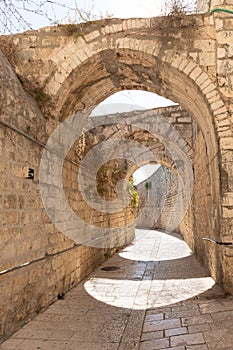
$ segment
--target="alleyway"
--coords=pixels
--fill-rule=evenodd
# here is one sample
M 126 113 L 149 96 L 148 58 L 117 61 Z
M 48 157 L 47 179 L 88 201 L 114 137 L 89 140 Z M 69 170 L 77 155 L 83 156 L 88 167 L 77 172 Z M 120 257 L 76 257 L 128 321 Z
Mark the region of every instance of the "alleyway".
M 137 230 L 137 237 L 133 244 L 111 258 L 79 285 L 26 325 L 7 341 L 0 346 L 0 350 L 121 350 L 154 350 L 158 349 L 189 350 L 233 350 L 233 297 L 226 298 L 221 291 L 207 275 L 187 246 L 177 234 L 167 234 L 157 231 Z

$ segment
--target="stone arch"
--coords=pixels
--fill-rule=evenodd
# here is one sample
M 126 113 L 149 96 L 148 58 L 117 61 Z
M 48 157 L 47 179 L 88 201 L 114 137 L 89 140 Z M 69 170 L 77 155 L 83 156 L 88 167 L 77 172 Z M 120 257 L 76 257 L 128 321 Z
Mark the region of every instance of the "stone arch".
M 156 43 L 154 48 L 150 42 L 151 41 L 123 38 L 110 42 L 106 47 L 106 42 L 102 43 L 85 44 L 82 49 L 76 50 L 76 43 L 70 43 L 58 52 L 54 52 L 50 59 L 57 64 L 55 73 L 47 83 L 45 88 L 49 94 L 56 100 L 55 115 L 62 113 L 63 117 L 72 114 L 78 110 L 95 106 L 107 97 L 115 92 L 126 89 L 141 89 L 153 92 L 158 93 L 177 102 L 192 115 L 199 125 L 204 134 L 210 154 L 210 159 L 216 156 L 218 148 L 215 130 L 217 132 L 221 130 L 221 118 L 218 120 L 219 115 L 226 116 L 224 126 L 230 126 L 230 120 L 223 102 L 214 84 L 209 77 L 206 72 L 191 59 L 182 54 L 166 50 L 161 54 L 160 42 Z M 136 61 L 139 65 L 144 63 L 147 73 L 151 71 L 158 84 L 146 84 L 141 81 L 134 81 L 137 77 L 137 75 L 129 77 L 128 81 L 123 81 L 117 86 L 112 82 L 112 77 L 117 75 L 114 67 L 118 65 L 116 60 L 122 55 L 129 61 Z M 103 57 L 105 52 L 107 59 L 116 58 L 111 67 L 105 67 Z M 93 72 L 96 66 L 100 74 L 97 77 Z M 72 90 L 72 81 L 76 80 L 76 82 Z M 86 74 L 82 74 L 82 67 L 84 67 Z M 68 62 L 63 59 L 69 55 Z M 85 96 L 80 96 L 80 92 L 84 92 Z M 97 62 L 97 65 L 93 67 L 93 62 Z M 98 64 L 102 64 L 102 72 L 100 68 Z M 75 95 L 76 103 L 72 97 Z M 229 127 L 229 137 L 231 132 Z
M 55 116 L 62 120 L 67 116 L 86 108 L 93 108 L 103 100 L 115 92 L 127 89 L 139 89 L 157 93 L 178 103 L 194 118 L 203 133 L 207 150 L 211 198 L 210 216 L 215 218 L 213 222 L 213 237 L 218 240 L 221 236 L 220 223 L 221 212 L 220 177 L 219 161 L 220 157 L 219 142 L 221 135 L 221 116 L 224 117 L 225 125 L 228 129 L 227 133 L 231 135 L 229 118 L 226 109 L 215 85 L 204 70 L 191 58 L 187 54 L 161 48 L 161 40 L 152 44 L 150 40 L 140 40 L 136 38 L 130 38 L 114 37 L 114 30 L 110 37 L 102 42 L 94 41 L 88 44 L 82 39 L 77 52 L 76 43 L 70 43 L 50 56 L 51 61 L 56 62 L 56 72 L 47 83 L 45 87 L 56 103 Z M 221 280 L 222 271 L 214 267 L 216 273 L 215 278 Z M 216 251 L 215 265 L 221 258 Z M 64 57 L 69 57 L 68 61 L 64 62 Z
M 92 130 L 91 135 L 94 129 L 95 140 L 90 146 L 94 146 L 95 143 L 106 140 L 110 137 L 111 139 L 118 138 L 126 139 L 141 143 L 150 149 L 156 156 L 156 162 L 165 166 L 177 172 L 176 165 L 172 156 L 163 140 L 159 137 L 160 133 L 159 132 L 156 138 L 157 127 L 153 127 L 153 123 L 164 123 L 163 128 L 169 128 L 169 137 L 175 141 L 175 137 L 180 136 L 180 140 L 176 141 L 179 146 L 184 149 L 189 160 L 193 166 L 193 151 L 192 144 L 190 144 L 190 135 L 192 131 L 192 123 L 191 118 L 187 112 L 178 106 L 169 106 L 171 107 L 166 107 L 137 111 L 113 114 L 111 114 L 89 118 L 86 123 L 83 130 L 84 134 L 86 131 Z M 136 165 L 132 165 L 133 172 L 139 167 Z M 146 164 L 148 160 L 142 160 L 141 165 Z M 90 140 L 90 136 L 87 136 L 87 140 Z
M 192 59 L 171 51 L 165 52 L 161 56 L 160 49 L 160 45 L 153 47 L 149 40 L 142 40 L 123 38 L 113 40 L 106 46 L 108 42 L 87 44 L 77 52 L 76 47 L 76 43 L 70 43 L 64 48 L 53 55 L 50 59 L 56 63 L 57 67 L 56 73 L 46 85 L 47 92 L 53 96 L 57 102 L 57 115 L 61 110 L 64 115 L 73 113 L 80 109 L 91 107 L 96 105 L 109 95 L 117 91 L 130 88 L 147 90 L 153 92 L 158 93 L 177 102 L 192 115 L 199 125 L 204 135 L 206 141 L 211 167 L 213 171 L 209 173 L 216 178 L 216 182 L 213 178 L 212 182 L 219 185 L 218 156 L 218 145 L 217 138 L 218 122 L 217 117 L 219 113 L 223 114 L 227 113 L 226 109 L 214 84 L 207 75 Z M 139 64 L 145 61 L 146 71 L 149 72 L 151 68 L 156 72 L 157 86 L 153 84 L 144 84 L 140 81 L 136 82 L 129 79 L 118 86 L 114 85 L 111 78 L 116 72 L 105 73 L 105 79 L 101 81 L 101 73 L 100 78 L 96 78 L 92 73 L 92 60 L 96 62 L 104 62 L 101 58 L 101 52 L 106 52 L 109 56 L 108 48 L 115 58 L 119 55 L 125 55 L 126 59 L 132 63 L 134 58 Z M 90 74 L 88 70 L 84 77 L 88 79 L 84 89 L 79 90 L 80 82 L 83 86 L 83 81 L 77 81 L 82 65 L 86 63 L 89 66 Z M 67 69 L 67 61 L 64 65 L 64 55 L 69 55 L 69 62 L 72 62 L 72 68 Z M 78 104 L 72 103 L 72 98 L 75 98 Z M 71 81 L 76 81 L 75 85 L 72 88 Z M 80 97 L 81 90 L 85 95 Z M 219 188 L 213 191 L 219 193 Z M 138 51 L 134 50 L 138 47 Z
M 100 83 L 101 78 L 108 78 L 109 86 L 105 89 L 102 88 L 101 94 L 97 96 L 93 95 L 95 101 L 89 104 L 93 106 L 99 103 L 112 93 L 125 89 L 127 86 L 110 86 L 110 81 L 113 75 L 117 75 L 116 70 L 117 63 L 120 62 L 121 54 L 131 61 L 136 58 L 139 64 L 144 64 L 149 70 L 153 68 L 155 73 L 162 72 L 159 76 L 158 86 L 154 88 L 154 92 L 159 93 L 158 89 L 160 89 L 160 94 L 166 97 L 177 100 L 188 111 L 190 104 L 182 100 L 182 91 L 185 95 L 186 100 L 189 96 L 193 97 L 192 92 L 199 93 L 199 99 L 192 103 L 192 109 L 194 104 L 200 102 L 203 109 L 203 101 L 208 107 L 209 113 L 217 130 L 219 130 L 217 115 L 227 113 L 227 111 L 215 85 L 203 68 L 184 52 L 163 48 L 159 39 L 153 41 L 153 45 L 151 45 L 151 40 L 123 37 L 115 37 L 121 30 L 114 31 L 115 26 L 111 26 L 111 38 L 105 38 L 101 41 L 94 41 L 88 42 L 95 32 L 77 40 L 77 42 L 70 42 L 64 47 L 54 50 L 49 58 L 55 65 L 55 69 L 52 75 L 47 79 L 45 88 L 49 94 L 57 100 L 56 112 L 59 113 L 65 103 L 64 100 L 72 91 L 69 83 L 75 78 L 75 69 L 80 74 L 79 68 L 81 69 L 86 62 L 89 67 L 85 77 L 86 82 L 89 86 Z M 89 76 L 93 71 L 92 63 L 98 61 L 104 65 L 108 64 L 105 73 L 110 73 L 102 76 Z M 153 88 L 149 86 L 143 86 L 142 82 L 135 83 L 134 88 L 143 89 L 150 91 Z M 180 85 L 178 90 L 174 88 L 181 82 L 184 86 L 183 92 Z M 198 118 L 201 127 L 204 126 L 202 122 L 202 118 Z M 133 84 L 129 76 L 128 87 Z M 224 124 L 230 126 L 230 119 L 227 114 L 228 123 Z M 80 81 L 76 85 L 78 88 L 84 81 Z M 76 112 L 75 106 L 73 110 L 69 110 L 68 113 Z M 103 53 L 106 53 L 105 58 L 110 59 L 104 61 Z M 168 83 L 174 85 L 169 89 L 167 85 Z M 112 58 L 118 58 L 114 61 L 110 64 Z M 109 33 L 106 28 L 104 33 Z M 84 104 L 85 108 L 89 106 Z
M 201 139 L 200 159 L 205 152 L 204 160 L 206 181 L 199 185 L 209 187 L 210 212 L 204 212 L 211 222 L 212 237 L 227 242 L 232 240 L 232 159 L 232 119 L 230 119 L 232 94 L 230 82 L 230 73 L 225 68 L 229 58 L 228 53 L 223 57 L 223 46 L 229 46 L 231 37 L 225 35 L 225 26 L 221 29 L 215 16 L 192 16 L 198 25 L 190 28 L 179 26 L 164 35 L 159 26 L 161 19 L 115 19 L 86 24 L 82 34 L 78 25 L 73 27 L 76 32 L 68 34 L 63 26 L 58 26 L 0 38 L 1 48 L 11 63 L 12 67 L 3 58 L 3 96 L 1 110 L 4 120 L 10 124 L 2 124 L 1 133 L 7 140 L 2 150 L 12 150 L 16 153 L 5 152 L 1 185 L 2 190 L 10 193 L 6 208 L 2 210 L 4 217 L 1 224 L 4 239 L 3 268 L 14 267 L 14 237 L 18 232 L 17 255 L 17 263 L 24 264 L 30 257 L 49 258 L 48 265 L 42 260 L 31 266 L 31 273 L 9 273 L 10 285 L 20 285 L 23 276 L 24 281 L 20 296 L 28 293 L 28 283 L 33 286 L 33 301 L 30 308 L 25 308 L 23 304 L 25 298 L 14 298 L 14 288 L 4 296 L 3 326 L 0 333 L 4 332 L 8 333 L 21 322 L 49 304 L 81 279 L 89 268 L 104 260 L 104 249 L 95 254 L 84 247 L 80 247 L 78 262 L 81 266 L 87 255 L 91 257 L 85 271 L 77 265 L 76 250 L 73 250 L 73 242 L 65 238 L 47 219 L 36 184 L 25 179 L 25 154 L 38 175 L 42 146 L 57 122 L 79 110 L 94 106 L 112 93 L 125 89 L 141 89 L 158 93 L 177 102 L 190 113 L 197 122 L 204 135 Z M 226 292 L 233 293 L 232 268 L 232 247 L 206 246 L 202 241 L 204 250 L 199 251 L 199 256 L 209 255 L 210 269 L 212 276 L 224 286 Z M 12 68 L 13 66 L 25 90 L 33 95 L 46 108 L 56 119 L 46 119 L 36 104 L 21 87 Z M 68 174 L 67 188 L 76 177 L 77 166 L 67 160 L 64 166 L 64 175 Z M 62 248 L 71 247 L 70 254 L 58 255 L 51 260 L 48 256 L 48 252 L 58 251 Z M 218 74 L 227 81 L 229 90 L 222 89 Z M 23 310 L 19 319 L 11 316 L 15 309 Z M 8 206 L 15 208 L 17 200 L 19 209 L 10 216 Z M 112 225 L 119 224 L 119 218 L 112 218 L 108 224 Z M 127 223 L 131 216 L 127 213 L 121 221 Z M 133 236 L 133 229 L 127 233 L 127 240 Z M 101 228 L 104 222 L 100 217 L 97 223 Z M 12 113 L 12 100 L 14 109 L 17 113 Z M 29 250 L 30 241 L 34 248 Z M 21 194 L 14 193 L 20 188 Z M 77 201 L 71 192 L 72 200 Z M 12 144 L 11 140 L 20 140 Z M 62 269 L 53 267 L 62 265 Z M 16 135 L 21 128 L 21 135 Z M 15 225 L 19 217 L 20 223 Z M 45 279 L 51 283 L 44 283 Z M 7 230 L 5 227 L 7 217 Z
M 204 145 L 207 155 L 208 178 L 210 177 L 210 188 L 211 206 L 209 214 L 212 219 L 213 238 L 220 238 L 227 233 L 230 223 L 231 210 L 229 206 L 231 202 L 228 185 L 220 189 L 220 176 L 224 176 L 224 163 L 225 151 L 229 151 L 227 157 L 230 157 L 232 136 L 229 101 L 222 99 L 222 92 L 216 80 L 217 67 L 216 50 L 220 43 L 211 17 L 207 15 L 192 16 L 194 25 L 188 26 L 177 25 L 172 31 L 168 29 L 165 34 L 159 25 L 163 22 L 159 18 L 143 19 L 127 19 L 123 20 L 115 19 L 103 21 L 86 26 L 81 34 L 79 26 L 74 26 L 71 33 L 67 33 L 64 26 L 46 28 L 23 36 L 19 35 L 10 40 L 13 46 L 17 45 L 16 51 L 18 55 L 16 62 L 12 62 L 22 80 L 30 81 L 27 87 L 36 82 L 41 89 L 49 94 L 49 103 L 45 107 L 57 120 L 61 120 L 77 111 L 82 111 L 93 107 L 113 93 L 125 89 L 140 89 L 157 93 L 178 103 L 187 110 L 198 124 L 204 136 Z M 221 261 L 224 254 L 216 250 L 216 261 Z M 205 58 L 201 61 L 199 53 Z M 218 279 L 221 280 L 221 271 Z
M 101 170 L 101 174 L 108 171 L 109 182 L 109 189 L 115 189 L 116 183 L 123 177 L 128 180 L 130 176 L 136 169 L 149 162 L 153 161 L 154 163 L 161 164 L 170 169 L 180 176 L 184 174 L 184 170 L 179 168 L 181 159 L 189 162 L 189 167 L 192 168 L 193 160 L 193 150 L 189 140 L 192 130 L 192 125 L 191 120 L 186 111 L 182 110 L 179 106 L 175 106 L 167 108 L 161 108 L 144 111 L 136 111 L 125 113 L 120 113 L 104 116 L 93 117 L 88 119 L 83 129 L 83 134 L 71 147 L 68 157 L 73 159 L 83 167 L 92 168 L 93 163 L 86 163 L 85 156 L 89 157 L 89 151 L 95 154 L 94 159 L 99 158 L 98 171 Z M 104 154 L 106 147 L 110 156 L 107 161 L 105 157 L 103 165 L 100 153 Z M 132 157 L 129 151 L 129 147 L 134 147 Z M 99 149 L 93 151 L 92 149 L 101 144 Z M 113 141 L 113 144 L 107 144 L 108 141 Z M 164 134 L 168 141 L 164 142 Z M 184 118 L 185 122 L 177 121 Z M 184 130 L 184 136 L 181 134 Z M 135 158 L 136 153 L 139 155 Z M 100 167 L 105 166 L 105 169 Z

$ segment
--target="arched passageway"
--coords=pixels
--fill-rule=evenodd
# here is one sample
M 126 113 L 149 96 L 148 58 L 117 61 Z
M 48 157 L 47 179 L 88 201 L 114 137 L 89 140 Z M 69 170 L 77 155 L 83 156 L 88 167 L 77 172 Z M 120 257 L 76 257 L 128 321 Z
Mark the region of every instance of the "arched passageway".
M 209 202 L 207 211 L 210 225 L 209 233 L 211 237 L 218 240 L 222 240 L 222 220 L 223 210 L 221 206 L 220 177 L 221 141 L 221 118 L 225 118 L 224 123 L 227 131 L 230 136 L 230 130 L 227 126 L 230 122 L 223 102 L 213 81 L 213 67 L 209 75 L 205 66 L 199 64 L 187 54 L 191 51 L 191 41 L 196 48 L 200 28 L 205 29 L 200 26 L 196 27 L 189 42 L 184 39 L 188 29 L 182 28 L 182 42 L 176 38 L 180 35 L 172 35 L 168 32 L 169 41 L 162 45 L 161 40 L 162 36 L 155 24 L 151 33 L 151 22 L 144 20 L 138 20 L 137 25 L 140 29 L 140 38 L 133 34 L 136 21 L 131 23 L 126 21 L 118 24 L 108 25 L 100 32 L 95 32 L 96 39 L 89 33 L 85 42 L 81 38 L 74 42 L 70 40 L 59 49 L 55 49 L 51 52 L 50 59 L 54 66 L 54 74 L 47 78 L 44 88 L 53 98 L 56 104 L 53 114 L 62 120 L 76 111 L 95 107 L 100 102 L 114 92 L 124 89 L 140 89 L 158 93 L 179 103 L 193 118 L 203 134 L 203 138 L 200 137 L 200 149 L 205 150 L 205 160 L 203 151 L 197 157 L 201 167 L 204 162 L 209 165 L 200 172 L 206 171 L 209 176 L 204 176 L 208 190 L 204 190 L 200 182 L 199 186 L 200 199 L 206 197 Z M 212 246 L 211 268 L 214 276 L 220 281 L 222 278 L 221 265 L 225 258 L 221 254 L 218 247 Z M 153 37 L 153 45 L 142 35 L 143 31 L 148 34 L 150 32 Z M 99 36 L 103 31 L 107 40 L 99 41 Z M 202 216 L 200 209 L 198 221 L 205 221 L 206 216 Z M 210 39 L 208 51 L 214 50 L 213 43 Z M 122 32 L 122 28 L 127 25 L 128 30 Z
M 4 163 L 1 167 L 1 189 L 5 198 L 1 199 L 2 207 L 3 277 L 9 290 L 4 290 L 3 332 L 10 333 L 18 323 L 48 304 L 78 281 L 110 252 L 106 249 L 99 251 L 90 248 L 78 247 L 53 224 L 53 206 L 60 183 L 52 184 L 50 195 L 51 210 L 46 212 L 38 190 L 39 166 L 43 150 L 48 148 L 47 140 L 60 123 L 72 117 L 81 132 L 87 112 L 113 93 L 126 89 L 139 89 L 157 93 L 176 102 L 185 109 L 196 123 L 194 153 L 194 232 L 196 236 L 207 234 L 212 238 L 221 241 L 232 241 L 232 136 L 231 107 L 232 95 L 229 84 L 231 74 L 224 69 L 228 56 L 218 56 L 222 45 L 228 45 L 230 36 L 225 35 L 225 27 L 219 28 L 211 15 L 191 16 L 189 25 L 180 24 L 170 29 L 162 30 L 163 19 L 138 19 L 120 20 L 116 19 L 94 23 L 84 28 L 82 35 L 78 35 L 79 26 L 73 26 L 70 33 L 65 26 L 53 27 L 23 34 L 0 38 L 2 50 L 11 63 L 1 54 L 1 78 L 2 82 L 1 97 L 1 135 L 3 142 L 2 155 Z M 212 275 L 228 292 L 232 293 L 232 248 L 194 242 L 195 248 L 204 259 Z M 70 159 L 66 159 L 63 164 L 65 188 L 76 186 L 77 165 Z M 18 308 L 18 295 L 14 290 L 30 299 L 32 289 L 34 297 L 28 311 L 21 302 Z M 75 134 L 71 128 L 67 134 L 61 134 L 58 144 L 63 152 L 62 142 Z M 28 168 L 34 170 L 34 182 L 28 182 Z M 29 273 L 25 266 L 29 261 L 33 262 Z M 63 202 L 59 202 L 60 215 L 64 209 Z M 30 97 L 24 90 L 29 91 L 35 98 Z M 15 317 L 12 310 L 18 309 L 18 313 Z M 48 173 L 53 171 L 53 167 L 47 167 Z M 12 287 L 18 285 L 23 287 L 19 290 Z M 17 250 L 17 265 L 14 259 Z M 20 274 L 15 272 L 20 265 Z M 86 211 L 83 217 L 90 217 Z M 77 260 L 81 267 L 77 270 Z M 20 82 L 13 71 L 17 72 Z M 106 226 L 101 219 L 100 225 Z

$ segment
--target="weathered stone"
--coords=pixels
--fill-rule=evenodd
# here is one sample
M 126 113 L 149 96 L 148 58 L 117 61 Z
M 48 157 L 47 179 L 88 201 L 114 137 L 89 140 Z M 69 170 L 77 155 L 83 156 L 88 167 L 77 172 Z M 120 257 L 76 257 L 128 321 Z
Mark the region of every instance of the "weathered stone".
M 216 246 L 202 240 L 204 236 L 219 240 L 232 235 L 232 201 L 231 194 L 233 190 L 232 169 L 232 61 L 232 19 L 224 13 L 219 13 L 192 16 L 192 26 L 162 27 L 161 23 L 166 25 L 166 18 L 113 20 L 92 24 L 82 36 L 75 39 L 65 31 L 63 26 L 42 29 L 21 34 L 0 37 L 1 48 L 0 61 L 1 94 L 0 99 L 1 124 L 0 131 L 0 177 L 0 216 L 3 270 L 38 259 L 37 263 L 27 266 L 8 274 L 10 282 L 2 274 L 1 279 L 4 286 L 4 309 L 1 313 L 1 331 L 5 336 L 17 328 L 19 323 L 34 315 L 79 281 L 109 254 L 116 250 L 111 250 L 74 247 L 74 242 L 60 233 L 50 220 L 41 201 L 38 184 L 41 155 L 47 140 L 61 120 L 84 108 L 91 108 L 116 91 L 127 89 L 140 89 L 158 93 L 181 104 L 194 119 L 191 132 L 184 128 L 179 130 L 187 139 L 188 149 L 193 155 L 194 181 L 194 193 L 191 205 L 179 229 L 216 280 L 223 283 L 226 291 L 233 294 L 232 267 L 232 248 L 219 250 Z M 134 217 L 131 210 L 110 215 L 91 210 L 82 197 L 78 189 L 77 180 L 78 165 L 66 160 L 64 164 L 63 181 L 67 199 L 72 208 L 87 223 L 101 227 L 108 227 L 109 223 L 116 228 L 128 223 L 132 229 L 117 236 L 119 242 L 126 244 L 133 236 L 132 228 Z M 171 157 L 156 144 L 159 157 L 174 169 Z M 106 183 L 113 185 L 113 162 L 106 169 Z M 212 1 L 211 6 L 233 6 L 229 1 Z M 24 177 L 27 168 L 34 168 L 34 180 Z M 52 208 L 57 188 L 50 186 L 51 195 L 49 200 Z M 61 220 L 66 220 L 63 201 L 60 206 Z M 115 187 L 110 186 L 109 196 L 117 195 Z M 179 117 L 172 115 L 172 123 L 183 122 Z M 169 202 L 174 204 L 174 196 L 170 193 Z M 85 145 L 80 145 L 84 154 Z M 47 254 L 59 254 L 52 257 Z M 25 304 L 25 298 L 31 302 Z M 16 286 L 22 286 L 19 291 Z M 95 144 L 94 138 L 90 143 Z

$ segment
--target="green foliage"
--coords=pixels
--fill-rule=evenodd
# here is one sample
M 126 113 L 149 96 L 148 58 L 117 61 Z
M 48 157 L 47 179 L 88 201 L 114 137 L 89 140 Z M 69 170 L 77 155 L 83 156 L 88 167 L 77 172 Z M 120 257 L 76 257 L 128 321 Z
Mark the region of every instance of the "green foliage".
M 131 205 L 132 203 L 133 208 L 137 208 L 139 204 L 139 198 L 138 193 L 135 189 L 132 194 Z
M 132 177 L 130 177 L 129 182 L 129 192 L 131 196 L 131 204 L 134 209 L 136 209 L 138 207 L 139 203 L 139 197 L 138 193 L 135 188 L 133 184 L 134 182 L 134 181 Z
M 38 103 L 39 102 L 45 102 L 50 100 L 52 98 L 49 95 L 42 90 L 38 90 L 40 91 L 37 91 L 35 97 Z
M 165 17 L 162 20 L 160 27 L 164 32 L 165 33 L 170 33 L 174 31 L 174 29 L 179 28 L 192 28 L 197 26 L 196 20 L 194 16 L 189 16 L 190 13 L 194 12 L 195 8 L 191 0 L 165 0 L 164 9 L 164 13 L 163 13 Z
M 71 34 L 76 41 L 79 37 L 83 37 L 84 35 L 83 30 L 82 32 L 82 28 L 80 24 L 75 24 L 69 23 L 71 24 L 67 24 L 63 25 L 63 27 L 65 30 L 66 34 L 70 36 L 71 36 Z
M 30 132 L 31 126 L 30 125 L 26 125 L 26 131 L 29 132 Z
M 97 185 L 97 190 L 100 195 L 102 195 L 106 193 L 107 191 L 105 187 L 101 185 Z
M 37 102 L 38 106 L 39 106 L 43 113 L 46 118 L 54 118 L 53 111 L 55 107 L 54 101 L 52 100 L 51 96 L 44 91 L 43 88 L 36 88 L 29 83 L 28 85 L 24 85 L 25 90 L 26 90 L 34 97 Z
M 78 24 L 72 23 L 68 23 L 70 24 L 66 24 L 62 26 L 65 30 L 65 31 L 68 35 L 72 35 L 78 31 L 80 27 L 80 25 Z
M 148 182 L 145 182 L 144 186 L 146 190 L 147 190 L 151 189 L 152 185 L 151 181 L 146 181 Z

